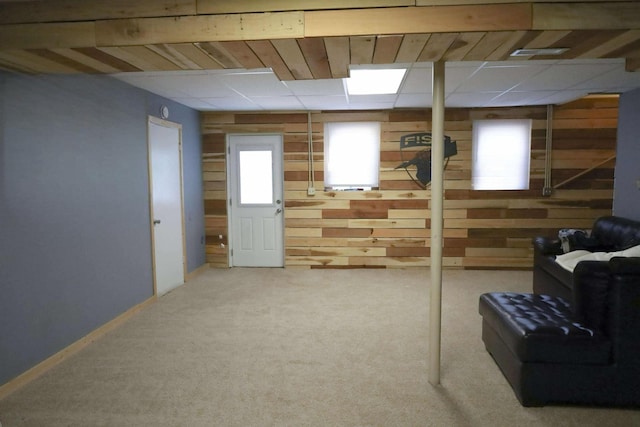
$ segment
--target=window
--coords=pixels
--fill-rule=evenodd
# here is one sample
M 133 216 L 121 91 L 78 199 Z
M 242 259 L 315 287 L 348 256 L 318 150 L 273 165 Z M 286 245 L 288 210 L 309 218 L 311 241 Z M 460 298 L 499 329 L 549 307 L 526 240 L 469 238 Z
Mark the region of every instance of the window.
M 520 120 L 477 120 L 473 122 L 472 171 L 472 189 L 477 190 L 524 190 L 529 188 L 529 184 L 531 133 L 531 127 L 532 121 L 528 119 Z
M 240 204 L 265 204 L 269 205 L 273 203 L 273 172 L 272 151 L 241 150 L 239 153 L 239 176 L 240 198 Z
M 377 189 L 379 184 L 380 132 L 380 122 L 346 122 L 344 123 L 325 123 L 324 130 L 324 157 L 325 161 L 324 178 L 326 190 L 366 190 Z

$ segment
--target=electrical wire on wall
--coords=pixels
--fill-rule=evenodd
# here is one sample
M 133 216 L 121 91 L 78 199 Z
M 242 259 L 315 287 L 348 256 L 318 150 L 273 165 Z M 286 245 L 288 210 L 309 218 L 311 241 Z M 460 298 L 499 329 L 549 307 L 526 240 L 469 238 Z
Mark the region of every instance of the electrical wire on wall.
M 313 157 L 314 153 L 313 148 L 312 125 L 311 113 L 309 110 L 308 115 L 308 168 L 309 172 L 308 179 L 308 188 L 307 192 L 309 196 L 315 195 L 314 167 L 314 162 Z
M 553 105 L 549 104 L 547 105 L 546 128 L 545 161 L 545 172 L 544 177 L 543 196 L 551 196 L 552 191 L 551 178 L 551 172 L 552 164 L 551 160 L 552 150 L 552 141 L 553 137 L 552 133 L 553 129 Z

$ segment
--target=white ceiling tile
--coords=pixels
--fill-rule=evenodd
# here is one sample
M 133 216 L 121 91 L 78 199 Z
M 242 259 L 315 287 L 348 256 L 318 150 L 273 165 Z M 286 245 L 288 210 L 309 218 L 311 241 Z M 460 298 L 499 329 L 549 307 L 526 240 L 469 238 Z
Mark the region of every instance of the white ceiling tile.
M 247 110 L 280 110 L 285 109 L 332 110 L 394 108 L 428 108 L 432 102 L 432 62 L 410 64 L 408 73 L 398 95 L 345 97 L 343 79 L 308 80 L 280 82 L 270 69 L 244 70 L 202 70 L 161 72 L 119 73 L 112 76 L 132 85 L 202 111 Z M 566 102 L 588 93 L 618 93 L 640 87 L 640 73 L 628 73 L 624 71 L 624 60 L 620 59 L 602 60 L 511 60 L 499 62 L 453 62 L 445 64 L 445 81 L 446 107 L 471 107 L 529 105 Z
M 219 110 L 234 110 L 238 111 L 253 110 L 262 110 L 262 108 L 248 99 L 241 97 L 225 97 L 223 98 L 202 98 L 201 101 L 205 102 L 213 106 Z
M 446 96 L 445 101 L 445 107 L 480 107 L 489 105 L 492 100 L 493 99 L 501 94 L 501 92 L 469 92 L 465 93 L 461 92 L 457 92 Z
M 284 84 L 273 74 L 231 74 L 227 75 L 219 75 L 220 81 L 235 91 L 246 96 L 288 96 L 293 94 L 289 88 Z
M 312 95 L 310 96 L 298 96 L 298 98 L 305 108 L 309 110 L 340 110 L 349 108 L 349 104 L 347 100 L 346 96 L 320 96 Z
M 304 108 L 303 104 L 299 101 L 297 97 L 293 96 L 283 96 L 279 97 L 251 97 L 250 100 L 264 109 L 285 110 L 295 110 Z
M 411 94 L 399 94 L 395 104 L 395 108 L 414 108 L 431 107 L 432 103 L 432 94 L 417 94 L 413 93 Z
M 630 89 L 640 87 L 640 72 L 626 72 L 622 63 L 621 65 L 610 71 L 588 80 L 584 80 L 573 87 L 575 89 L 585 89 L 591 92 L 604 92 L 613 90 Z
M 588 92 L 581 90 L 562 90 L 560 91 L 550 91 L 546 93 L 544 97 L 538 98 L 537 104 L 540 105 L 554 104 L 558 105 L 573 101 L 588 95 Z
M 594 64 L 588 67 L 577 65 L 568 65 L 560 64 L 551 66 L 534 76 L 532 76 L 515 87 L 518 91 L 527 90 L 534 90 L 541 88 L 552 90 L 559 90 L 565 88 L 570 88 L 580 83 L 611 71 L 615 65 L 607 64 Z
M 408 94 L 413 93 L 431 93 L 432 89 L 432 72 L 430 68 L 411 68 L 408 72 L 400 89 L 400 93 Z
M 294 95 L 324 95 L 328 96 L 341 95 L 345 93 L 343 81 L 342 79 L 323 79 L 319 80 L 305 80 L 289 81 L 283 82 L 291 91 Z

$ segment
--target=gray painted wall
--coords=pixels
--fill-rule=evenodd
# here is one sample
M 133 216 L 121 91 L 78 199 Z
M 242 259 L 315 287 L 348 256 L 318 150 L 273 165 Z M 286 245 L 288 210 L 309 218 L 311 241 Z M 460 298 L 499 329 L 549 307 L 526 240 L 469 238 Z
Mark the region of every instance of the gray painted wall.
M 205 263 L 203 202 L 200 159 L 201 143 L 198 112 L 104 76 L 26 76 L 0 73 L 0 386 L 152 295 L 152 283 L 147 154 L 147 114 L 157 115 L 161 102 L 170 106 L 172 120 L 183 124 L 183 151 L 188 270 L 192 270 Z
M 640 220 L 640 190 L 637 183 L 640 177 L 640 88 L 620 95 L 617 143 L 613 209 L 614 215 Z

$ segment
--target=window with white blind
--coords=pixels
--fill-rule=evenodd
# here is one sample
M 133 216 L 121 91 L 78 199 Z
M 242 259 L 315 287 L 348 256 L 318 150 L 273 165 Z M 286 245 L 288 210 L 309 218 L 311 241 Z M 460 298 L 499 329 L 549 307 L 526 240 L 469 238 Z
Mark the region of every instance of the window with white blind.
M 377 189 L 379 185 L 380 143 L 380 122 L 333 122 L 324 124 L 324 182 L 325 190 L 366 190 Z
M 531 136 L 532 121 L 528 119 L 506 119 L 502 120 L 473 120 L 472 153 L 472 189 L 477 190 L 524 190 L 529 188 Z

